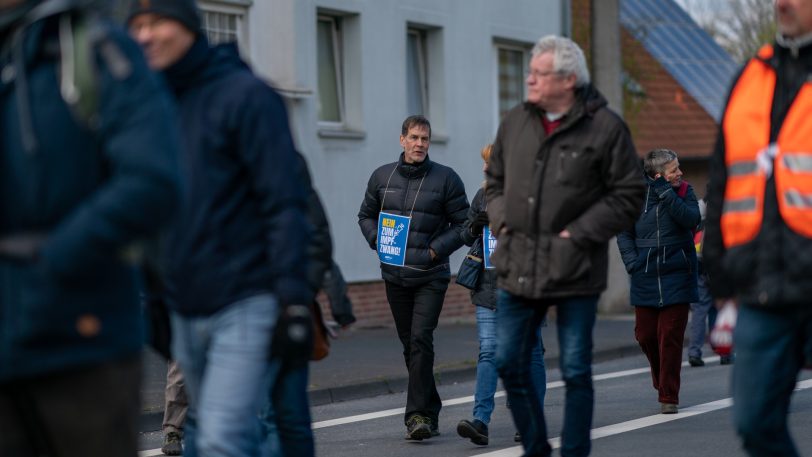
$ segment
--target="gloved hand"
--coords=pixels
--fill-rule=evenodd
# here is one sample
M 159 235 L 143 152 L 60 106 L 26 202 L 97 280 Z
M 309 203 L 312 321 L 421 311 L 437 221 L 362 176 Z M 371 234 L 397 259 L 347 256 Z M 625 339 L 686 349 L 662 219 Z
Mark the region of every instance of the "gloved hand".
M 272 342 L 272 355 L 289 361 L 308 361 L 313 350 L 313 320 L 308 306 L 295 304 L 285 306 L 281 311 L 277 323 Z
M 486 211 L 482 211 L 477 213 L 470 227 L 470 230 L 473 235 L 478 236 L 483 233 L 483 227 L 489 224 L 489 219 Z
M 665 194 L 672 189 L 671 183 L 667 182 L 664 177 L 660 176 L 654 180 L 654 189 L 659 198 L 664 198 Z

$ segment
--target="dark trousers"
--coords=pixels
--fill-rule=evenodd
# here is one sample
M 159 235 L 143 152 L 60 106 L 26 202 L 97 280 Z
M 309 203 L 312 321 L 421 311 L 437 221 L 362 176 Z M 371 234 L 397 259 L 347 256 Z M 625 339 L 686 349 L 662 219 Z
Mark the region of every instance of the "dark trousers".
M 635 307 L 635 337 L 648 360 L 651 368 L 653 386 L 658 392 L 658 398 L 661 403 L 679 404 L 680 376 L 684 338 L 690 307 L 688 303 L 664 306 L 663 308 L 640 306 Z
M 138 420 L 140 411 L 139 393 L 141 374 L 141 355 L 125 359 L 0 385 L 0 457 L 37 457 L 44 454 L 50 457 L 135 457 L 137 453 Z
M 437 325 L 449 281 L 448 279 L 438 279 L 416 287 L 405 287 L 386 281 L 387 298 L 393 315 L 398 335 L 403 347 L 403 353 L 409 376 L 406 410 L 404 420 L 406 421 L 413 415 L 418 414 L 428 417 L 436 426 L 442 403 L 436 388 L 433 372 L 434 357 L 433 342 L 433 332 Z

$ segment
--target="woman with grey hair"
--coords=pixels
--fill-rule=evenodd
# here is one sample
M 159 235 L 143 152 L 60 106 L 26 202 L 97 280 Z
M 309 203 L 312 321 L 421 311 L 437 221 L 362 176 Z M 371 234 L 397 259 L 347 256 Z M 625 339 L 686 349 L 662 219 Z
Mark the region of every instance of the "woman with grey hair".
M 682 351 L 690 304 L 697 301 L 697 260 L 693 240 L 693 231 L 701 221 L 697 199 L 691 186 L 683 180 L 676 152 L 668 149 L 655 149 L 648 153 L 644 161 L 645 178 L 648 188 L 645 201 L 640 217 L 633 228 L 618 235 L 617 242 L 627 271 L 631 278 L 631 303 L 635 308 L 635 337 L 650 363 L 653 385 L 657 391 L 662 414 L 672 414 L 678 411 Z

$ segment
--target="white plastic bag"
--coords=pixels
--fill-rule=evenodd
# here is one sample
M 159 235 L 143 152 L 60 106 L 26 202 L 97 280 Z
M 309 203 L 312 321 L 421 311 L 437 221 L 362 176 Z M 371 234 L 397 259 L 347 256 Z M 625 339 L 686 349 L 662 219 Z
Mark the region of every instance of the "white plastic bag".
M 733 301 L 726 301 L 717 316 L 714 327 L 711 332 L 709 337 L 711 346 L 716 353 L 722 356 L 731 355 L 733 348 L 733 332 L 736 324 L 737 316 L 737 308 Z

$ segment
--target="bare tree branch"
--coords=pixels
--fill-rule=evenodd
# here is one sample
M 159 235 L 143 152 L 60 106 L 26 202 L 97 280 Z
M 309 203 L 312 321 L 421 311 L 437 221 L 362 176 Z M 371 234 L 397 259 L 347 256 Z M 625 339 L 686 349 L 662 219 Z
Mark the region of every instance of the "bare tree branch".
M 761 0 L 715 0 L 711 2 L 707 0 L 681 0 L 683 7 L 705 31 L 709 33 L 736 61 L 743 62 L 753 56 L 763 44 L 771 42 L 775 34 L 774 12 L 772 2 Z

